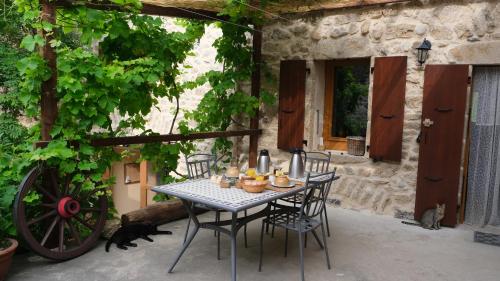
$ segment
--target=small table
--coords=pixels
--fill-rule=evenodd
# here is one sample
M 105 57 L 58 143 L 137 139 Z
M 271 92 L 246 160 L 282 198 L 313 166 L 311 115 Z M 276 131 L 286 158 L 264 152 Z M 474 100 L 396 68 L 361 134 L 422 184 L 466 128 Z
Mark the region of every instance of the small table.
M 189 233 L 188 237 L 167 272 L 171 273 L 185 251 L 194 238 L 200 228 L 215 230 L 229 236 L 231 240 L 231 280 L 236 281 L 236 237 L 239 229 L 251 221 L 261 218 L 270 214 L 270 207 L 268 204 L 265 209 L 250 215 L 238 218 L 238 212 L 269 203 L 278 199 L 294 195 L 304 190 L 304 185 L 298 185 L 286 191 L 282 192 L 267 190 L 261 193 L 248 193 L 242 189 L 234 188 L 222 188 L 216 183 L 208 179 L 201 179 L 197 180 L 189 180 L 184 182 L 165 185 L 152 188 L 155 192 L 162 193 L 180 198 L 195 226 L 193 230 Z M 224 210 L 232 214 L 231 220 L 212 222 L 200 222 L 192 208 L 191 202 L 203 204 L 213 208 Z M 230 226 L 230 229 L 224 228 L 224 226 Z

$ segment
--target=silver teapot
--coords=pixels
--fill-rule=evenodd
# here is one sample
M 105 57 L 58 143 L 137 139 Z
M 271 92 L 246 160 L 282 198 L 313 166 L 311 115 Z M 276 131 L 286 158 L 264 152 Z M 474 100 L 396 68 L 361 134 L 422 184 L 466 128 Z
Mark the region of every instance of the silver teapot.
M 289 170 L 289 177 L 292 178 L 296 179 L 301 178 L 304 176 L 304 172 L 305 162 L 307 158 L 307 156 L 306 152 L 302 149 L 298 148 L 295 148 L 290 151 L 292 153 L 292 157 L 290 161 Z M 304 155 L 304 159 L 303 160 L 302 155 Z
M 268 150 L 264 150 L 266 149 L 260 151 L 259 156 L 257 162 L 257 173 L 260 174 L 265 174 L 269 173 L 270 165 L 270 159 Z

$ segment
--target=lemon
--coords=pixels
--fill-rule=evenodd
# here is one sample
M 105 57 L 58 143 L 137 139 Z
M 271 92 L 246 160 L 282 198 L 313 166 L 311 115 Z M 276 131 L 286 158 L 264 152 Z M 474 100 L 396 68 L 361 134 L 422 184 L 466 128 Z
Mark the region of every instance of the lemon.
M 253 168 L 251 168 L 246 171 L 246 175 L 250 177 L 255 177 L 256 175 L 256 170 Z
M 258 181 L 264 181 L 265 179 L 265 177 L 263 176 L 257 176 L 256 179 Z

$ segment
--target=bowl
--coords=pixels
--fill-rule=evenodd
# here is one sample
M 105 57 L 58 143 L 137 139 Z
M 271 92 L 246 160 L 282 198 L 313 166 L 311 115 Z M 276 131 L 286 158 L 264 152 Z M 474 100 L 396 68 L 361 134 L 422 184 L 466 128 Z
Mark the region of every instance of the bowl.
M 244 180 L 242 186 L 245 191 L 251 193 L 260 193 L 264 191 L 268 183 L 267 181 L 247 180 L 245 182 Z

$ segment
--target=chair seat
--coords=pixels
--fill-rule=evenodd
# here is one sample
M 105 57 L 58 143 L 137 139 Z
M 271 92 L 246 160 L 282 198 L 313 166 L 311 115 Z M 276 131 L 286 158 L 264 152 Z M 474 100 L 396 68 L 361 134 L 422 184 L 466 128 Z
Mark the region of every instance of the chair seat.
M 303 200 L 304 197 L 302 193 L 291 196 L 285 198 L 279 199 L 286 202 L 291 203 L 301 204 Z
M 321 225 L 321 223 L 319 220 L 311 218 L 303 218 L 299 219 L 300 214 L 296 212 L 291 213 L 285 213 L 270 217 L 269 219 L 264 219 L 265 223 L 271 223 L 278 227 L 280 227 L 291 230 L 299 232 L 308 232 L 315 229 Z

